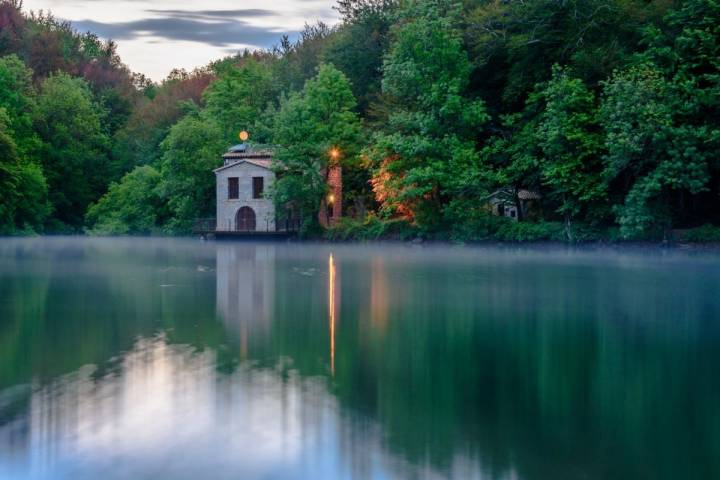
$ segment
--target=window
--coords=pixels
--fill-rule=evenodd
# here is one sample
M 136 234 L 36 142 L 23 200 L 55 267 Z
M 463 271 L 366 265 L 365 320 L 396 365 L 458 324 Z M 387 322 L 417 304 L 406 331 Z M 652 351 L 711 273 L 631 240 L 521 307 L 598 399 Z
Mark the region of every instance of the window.
M 236 177 L 228 178 L 228 199 L 239 199 L 239 179 Z
M 264 177 L 253 177 L 253 199 L 259 199 L 263 198 L 264 184 Z

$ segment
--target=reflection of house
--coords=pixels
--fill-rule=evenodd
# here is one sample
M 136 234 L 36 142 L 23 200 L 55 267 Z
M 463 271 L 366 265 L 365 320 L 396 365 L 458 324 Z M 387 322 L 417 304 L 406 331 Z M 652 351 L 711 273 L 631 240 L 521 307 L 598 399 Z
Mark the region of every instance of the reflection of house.
M 510 188 L 504 188 L 496 191 L 487 197 L 488 205 L 494 215 L 507 217 L 516 220 L 529 217 L 533 212 L 539 208 L 539 202 L 542 198 L 540 194 L 536 192 L 524 189 L 517 190 Z
M 232 146 L 223 156 L 224 165 L 214 171 L 216 175 L 216 223 L 214 228 L 215 232 L 268 232 L 285 231 L 297 228 L 295 219 L 288 219 L 288 212 L 283 212 L 278 219 L 273 201 L 267 195 L 276 179 L 275 173 L 271 168 L 273 151 L 254 149 L 248 143 Z M 320 222 L 325 227 L 331 224 L 342 215 L 342 171 L 339 165 L 328 167 L 324 172 L 329 190 L 327 197 L 320 204 L 318 214 Z
M 266 329 L 272 320 L 275 282 L 275 246 L 271 244 L 232 244 L 217 244 L 216 257 L 216 306 L 218 313 L 227 327 L 238 335 L 244 349 L 251 332 Z

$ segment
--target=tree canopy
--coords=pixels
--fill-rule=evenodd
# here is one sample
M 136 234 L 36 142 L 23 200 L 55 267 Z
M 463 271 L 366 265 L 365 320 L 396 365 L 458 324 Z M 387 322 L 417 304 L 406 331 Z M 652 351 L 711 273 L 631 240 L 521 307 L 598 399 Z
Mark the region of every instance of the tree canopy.
M 403 225 L 418 234 L 434 238 L 561 238 L 572 241 L 586 238 L 663 239 L 672 230 L 720 224 L 720 109 L 720 7 L 716 0 L 531 0 L 516 3 L 499 0 L 341 0 L 336 7 L 342 19 L 337 25 L 307 24 L 295 42 L 284 36 L 273 49 L 240 52 L 190 72 L 176 70 L 158 84 L 130 71 L 117 55 L 115 43 L 74 31 L 71 25 L 48 14 L 25 13 L 17 0 L 0 0 L 0 127 L 3 233 L 88 231 L 113 234 L 188 233 L 195 217 L 211 216 L 214 209 L 214 170 L 240 130 L 249 130 L 251 141 L 275 149 L 278 181 L 269 193 L 281 209 L 293 205 L 309 223 L 307 229 L 319 232 L 313 218 L 325 191 L 331 148 L 341 152 L 345 213 L 361 225 Z M 519 208 L 519 223 L 493 217 L 488 200 L 500 192 L 504 202 L 524 206 L 520 193 L 529 191 L 535 200 L 533 209 Z

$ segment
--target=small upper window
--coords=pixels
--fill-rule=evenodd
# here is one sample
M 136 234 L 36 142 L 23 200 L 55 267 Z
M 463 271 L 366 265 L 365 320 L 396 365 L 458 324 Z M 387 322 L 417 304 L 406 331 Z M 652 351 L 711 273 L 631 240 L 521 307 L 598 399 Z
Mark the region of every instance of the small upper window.
M 264 186 L 264 177 L 253 177 L 253 199 L 259 199 L 263 198 Z
M 239 179 L 236 177 L 228 178 L 228 199 L 239 199 Z

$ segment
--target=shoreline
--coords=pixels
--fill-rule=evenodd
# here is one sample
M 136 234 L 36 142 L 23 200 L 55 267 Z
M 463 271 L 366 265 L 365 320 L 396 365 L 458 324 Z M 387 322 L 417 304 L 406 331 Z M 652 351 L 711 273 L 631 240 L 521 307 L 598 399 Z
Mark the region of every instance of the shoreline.
M 63 238 L 92 239 L 165 239 L 195 240 L 203 242 L 214 242 L 226 244 L 233 243 L 262 243 L 322 245 L 394 245 L 416 246 L 485 247 L 507 248 L 514 247 L 537 247 L 564 248 L 569 247 L 590 248 L 653 249 L 683 251 L 699 251 L 720 252 L 720 242 L 689 242 L 677 241 L 673 242 L 653 241 L 580 241 L 572 242 L 539 240 L 517 241 L 457 241 L 441 239 L 422 239 L 418 238 L 405 240 L 396 238 L 358 239 L 350 239 L 344 240 L 321 238 L 286 238 L 278 239 L 228 238 L 204 238 L 198 235 L 109 235 L 65 234 L 44 234 L 40 235 L 0 235 L 0 240 L 19 239 L 59 239 Z

